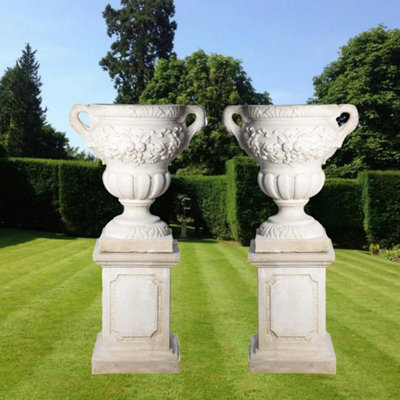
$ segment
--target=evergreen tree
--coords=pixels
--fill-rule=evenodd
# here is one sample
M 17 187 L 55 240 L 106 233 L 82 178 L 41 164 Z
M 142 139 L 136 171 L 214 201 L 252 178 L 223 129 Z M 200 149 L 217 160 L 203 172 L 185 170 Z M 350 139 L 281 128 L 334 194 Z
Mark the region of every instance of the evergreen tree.
M 64 133 L 56 131 L 51 125 L 46 122 L 45 110 L 42 106 L 41 89 L 42 84 L 39 74 L 39 64 L 35 57 L 36 51 L 33 51 L 30 45 L 26 44 L 21 56 L 17 61 L 14 67 L 7 69 L 0 81 L 0 141 L 9 156 L 51 158 L 58 159 L 69 158 L 68 152 L 69 142 Z
M 117 10 L 112 8 L 108 3 L 103 13 L 107 26 L 107 33 L 109 37 L 115 36 L 116 40 L 112 44 L 110 50 L 100 63 L 103 69 L 107 71 L 114 82 L 114 86 L 118 90 L 117 103 L 137 103 L 140 95 L 153 75 L 155 62 L 159 59 L 167 59 L 171 54 L 173 47 L 174 32 L 177 26 L 176 22 L 171 20 L 175 12 L 173 0 L 121 0 L 121 8 Z
M 40 77 L 38 73 L 39 65 L 35 58 L 36 51 L 33 51 L 28 43 L 24 49 L 21 57 L 17 60 L 16 65 L 12 68 L 8 68 L 0 81 L 0 131 L 1 139 L 5 146 L 9 155 L 33 157 L 37 156 L 40 152 L 40 139 L 45 111 L 41 105 L 41 84 Z

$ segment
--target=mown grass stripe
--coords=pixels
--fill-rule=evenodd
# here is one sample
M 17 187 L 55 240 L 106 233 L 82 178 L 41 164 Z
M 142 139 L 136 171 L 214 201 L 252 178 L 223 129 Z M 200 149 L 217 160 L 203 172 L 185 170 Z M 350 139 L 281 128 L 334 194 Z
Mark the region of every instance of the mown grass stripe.
M 329 295 L 335 295 L 335 298 L 340 297 L 345 307 L 340 311 L 353 314 L 352 325 L 354 328 L 361 332 L 371 340 L 379 350 L 386 353 L 387 357 L 392 359 L 396 363 L 400 363 L 400 356 L 396 355 L 396 351 L 399 347 L 400 341 L 398 334 L 400 328 L 400 324 L 398 321 L 399 315 L 397 315 L 397 320 L 392 320 L 393 316 L 396 317 L 394 307 L 387 307 L 386 312 L 376 313 L 368 307 L 348 296 L 341 289 L 333 288 L 330 284 L 329 289 Z M 333 313 L 329 302 L 328 307 L 328 312 Z M 333 315 L 337 313 L 336 309 Z M 391 338 L 391 340 L 386 339 Z
M 50 263 L 43 267 L 26 274 L 18 279 L 14 278 L 9 284 L 4 284 L 0 291 L 0 320 L 15 312 L 20 308 L 26 306 L 26 295 L 29 295 L 30 301 L 36 297 L 40 298 L 44 296 L 47 290 L 52 290 L 54 286 L 61 283 L 75 273 L 79 265 L 82 255 L 87 254 L 87 249 L 78 252 L 74 252 L 72 256 L 54 263 Z M 57 274 L 53 273 L 55 268 L 57 268 Z
M 374 281 L 366 279 L 360 274 L 349 273 L 347 268 L 332 268 L 330 272 L 330 276 L 335 275 L 339 275 L 345 279 L 344 283 L 349 290 L 353 286 L 367 287 L 371 294 L 375 297 L 382 297 L 386 299 L 385 301 L 389 301 L 394 302 L 400 304 L 400 298 L 397 296 L 398 290 L 392 288 L 388 288 L 384 283 L 378 283 Z
M 82 268 L 56 286 L 46 292 L 45 297 L 37 297 L 32 300 L 28 297 L 26 307 L 11 315 L 0 323 L 0 352 L 2 359 L 0 366 L 0 376 L 5 376 L 9 369 L 13 368 L 14 372 L 13 377 L 9 377 L 6 382 L 1 383 L 0 390 L 9 387 L 21 379 L 33 369 L 37 359 L 44 356 L 52 350 L 53 342 L 61 337 L 63 329 L 75 319 L 75 313 L 86 305 L 84 299 L 92 286 L 93 278 L 96 274 L 96 267 L 91 263 L 86 263 Z
M 389 302 L 394 305 L 392 301 L 388 300 L 388 296 L 382 296 L 379 291 L 373 290 L 367 285 L 356 285 L 345 276 L 335 272 L 331 273 L 328 269 L 327 282 L 327 288 L 333 287 L 343 292 L 351 301 L 355 301 L 377 314 L 377 315 L 386 314 L 388 309 L 388 304 Z M 400 323 L 400 307 L 389 307 L 394 311 L 391 315 L 392 319 Z
M 348 317 L 344 319 L 343 314 L 339 314 L 331 310 L 329 317 L 329 321 L 330 331 L 332 336 L 337 358 L 337 376 L 339 392 L 349 399 L 359 400 L 372 399 L 398 399 L 400 394 L 399 386 L 397 380 L 393 379 L 399 372 L 398 363 L 393 363 L 393 359 L 384 352 L 377 348 L 374 343 L 367 339 L 358 328 L 356 322 L 356 314 L 352 313 L 348 313 Z
M 355 270 L 362 272 L 366 275 L 379 279 L 384 280 L 390 283 L 397 283 L 392 279 L 400 277 L 400 274 L 396 271 L 389 271 L 380 268 L 379 258 L 377 256 L 375 260 L 371 260 L 362 263 L 359 257 L 355 254 L 351 254 L 347 253 L 343 254 L 339 253 L 337 260 L 339 262 L 346 263 L 350 267 Z M 393 264 L 397 264 L 393 262 Z M 396 268 L 400 269 L 399 267 Z
M 337 254 L 341 256 L 357 257 L 361 264 L 371 266 L 375 268 L 389 273 L 394 274 L 398 277 L 400 277 L 400 271 L 399 264 L 379 256 L 374 256 L 369 253 L 357 250 L 339 250 Z

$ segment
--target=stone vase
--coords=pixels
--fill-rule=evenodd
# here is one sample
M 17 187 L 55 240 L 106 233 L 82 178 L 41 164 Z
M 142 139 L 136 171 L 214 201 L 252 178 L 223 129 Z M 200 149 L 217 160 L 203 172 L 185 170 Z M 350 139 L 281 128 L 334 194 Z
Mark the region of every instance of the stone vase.
M 257 231 L 255 251 L 267 252 L 298 251 L 328 251 L 329 243 L 325 230 L 318 221 L 305 213 L 304 207 L 311 197 L 317 194 L 323 186 L 325 177 L 322 166 L 342 144 L 346 136 L 355 129 L 358 123 L 357 109 L 352 105 L 298 105 L 294 106 L 246 105 L 244 106 L 228 106 L 224 112 L 223 121 L 227 130 L 236 137 L 241 148 L 259 163 L 258 184 L 265 193 L 272 198 L 279 208 L 279 212 L 261 224 Z M 241 126 L 237 125 L 231 117 L 239 115 L 242 121 Z
M 92 374 L 125 373 L 178 373 L 180 367 L 179 344 L 177 336 L 170 332 L 171 288 L 171 268 L 179 262 L 180 256 L 177 242 L 173 240 L 170 229 L 166 223 L 150 213 L 149 208 L 153 201 L 167 190 L 170 184 L 169 163 L 185 149 L 194 135 L 206 124 L 205 111 L 200 106 L 168 105 L 107 105 L 73 105 L 70 116 L 71 125 L 84 139 L 89 148 L 106 166 L 103 179 L 106 189 L 123 203 L 124 211 L 107 224 L 96 244 L 93 256 L 94 261 L 102 267 L 102 330 L 98 335 L 92 358 Z M 79 119 L 79 113 L 87 113 L 91 121 L 89 127 Z M 195 114 L 195 121 L 187 127 L 186 120 L 189 114 Z
M 124 211 L 105 226 L 99 241 L 99 251 L 172 252 L 173 243 L 170 229 L 166 223 L 150 213 L 149 209 L 154 200 L 165 192 L 170 184 L 170 176 L 168 166 L 188 145 L 190 141 L 206 124 L 205 110 L 199 106 L 171 105 L 111 105 L 95 104 L 85 105 L 79 104 L 72 107 L 70 114 L 70 124 L 83 138 L 90 149 L 107 166 L 103 175 L 104 185 L 111 194 L 117 197 L 124 207 Z M 80 112 L 88 114 L 91 121 L 89 127 L 79 119 Z M 186 121 L 189 114 L 194 114 L 197 119 L 188 127 Z
M 317 373 L 334 374 L 336 370 L 336 358 L 330 335 L 326 329 L 325 285 L 326 279 L 326 267 L 335 260 L 332 245 L 322 225 L 304 212 L 304 204 L 322 189 L 325 177 L 322 166 L 325 162 L 342 144 L 346 136 L 357 127 L 358 115 L 356 108 L 350 105 L 258 106 L 249 106 L 229 106 L 224 111 L 224 125 L 237 139 L 241 147 L 260 164 L 258 182 L 261 188 L 279 206 L 279 212 L 261 224 L 250 247 L 248 259 L 258 270 L 258 332 L 251 336 L 249 350 L 249 371 L 273 373 Z M 241 119 L 241 126 L 234 121 L 239 115 Z

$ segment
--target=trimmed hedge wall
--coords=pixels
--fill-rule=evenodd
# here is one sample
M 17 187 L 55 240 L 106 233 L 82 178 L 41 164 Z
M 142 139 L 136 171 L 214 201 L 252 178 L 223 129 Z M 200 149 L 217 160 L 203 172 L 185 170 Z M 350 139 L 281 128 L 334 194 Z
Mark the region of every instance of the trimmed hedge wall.
M 227 187 L 227 218 L 233 238 L 244 244 L 248 245 L 251 239 L 255 236 L 255 232 L 259 225 L 270 216 L 276 214 L 278 210 L 274 202 L 262 192 L 257 182 L 257 175 L 259 171 L 259 166 L 254 160 L 248 157 L 236 157 L 227 162 L 227 176 L 228 180 Z M 361 200 L 361 188 L 356 180 L 337 178 L 327 179 L 321 192 L 316 196 L 312 198 L 306 208 L 307 212 L 318 220 L 325 228 L 329 237 L 333 240 L 334 244 L 343 247 L 360 247 L 365 244 L 365 235 L 363 229 L 363 218 Z
M 363 226 L 363 213 L 361 200 L 361 187 L 356 179 L 327 178 L 323 190 L 310 200 L 307 212 L 320 222 L 325 228 L 328 235 L 336 246 L 340 247 L 355 248 L 359 248 L 366 244 L 366 238 Z
M 83 162 L 12 158 L 0 160 L 0 224 L 4 226 L 59 231 L 78 236 L 98 236 L 106 223 L 123 210 L 119 201 L 107 192 L 102 182 L 103 166 L 93 162 Z M 176 222 L 181 211 L 180 199 L 184 196 L 191 198 L 191 209 L 189 215 L 197 229 L 201 228 L 215 237 L 235 240 L 247 245 L 260 223 L 278 211 L 273 201 L 261 191 L 257 183 L 258 164 L 249 157 L 237 157 L 227 162 L 227 174 L 223 176 L 173 176 L 169 190 L 152 205 L 152 212 L 167 222 Z M 400 243 L 400 171 L 367 171 L 360 174 L 358 180 L 336 178 L 327 180 L 321 192 L 311 200 L 307 207 L 308 212 L 321 222 L 336 246 L 359 247 L 367 243 L 378 243 L 383 247 L 390 247 Z
M 179 194 L 189 197 L 191 200 L 191 208 L 188 215 L 193 218 L 196 230 L 201 227 L 215 237 L 223 239 L 231 238 L 229 227 L 227 221 L 226 190 L 227 179 L 226 176 L 173 176 L 170 190 L 175 196 L 175 203 L 180 209 L 180 203 L 178 197 Z M 176 213 L 174 216 L 176 221 Z
M 257 175 L 259 170 L 259 166 L 254 160 L 249 157 L 238 156 L 230 160 L 226 164 L 227 188 L 226 200 L 227 208 L 227 220 L 233 238 L 243 244 L 248 245 L 253 237 L 258 226 L 270 216 L 277 212 L 277 207 L 273 201 L 266 195 L 261 190 L 257 182 Z
M 102 179 L 102 174 L 105 167 L 93 162 L 82 162 L 71 161 L 60 164 L 59 174 L 60 188 L 60 213 L 65 233 L 78 236 L 99 236 L 102 229 L 108 221 L 122 212 L 122 207 L 117 198 L 108 193 L 103 184 Z
M 362 197 L 364 216 L 364 227 L 367 237 L 369 243 L 377 243 L 382 247 L 389 248 L 400 243 L 400 171 L 365 171 L 360 173 L 358 178 L 362 186 Z
M 59 206 L 59 184 L 58 173 L 59 161 L 50 160 L 15 158 L 9 158 L 7 159 L 0 159 L 0 222 L 3 226 L 12 227 L 17 227 L 33 229 L 41 229 L 51 231 L 60 231 L 61 227 L 61 218 L 58 210 Z

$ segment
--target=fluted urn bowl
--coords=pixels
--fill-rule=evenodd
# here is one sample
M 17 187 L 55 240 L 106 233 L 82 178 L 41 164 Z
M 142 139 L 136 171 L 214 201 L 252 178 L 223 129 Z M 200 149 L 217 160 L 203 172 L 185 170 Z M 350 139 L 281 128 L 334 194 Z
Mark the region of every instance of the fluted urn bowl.
M 87 145 L 106 166 L 103 176 L 104 185 L 111 194 L 117 197 L 124 207 L 124 212 L 108 223 L 103 230 L 102 237 L 104 243 L 109 239 L 124 240 L 131 244 L 126 247 L 120 245 L 119 250 L 127 249 L 135 251 L 135 244 L 148 239 L 158 239 L 170 236 L 170 229 L 166 223 L 150 213 L 149 209 L 154 200 L 165 192 L 170 184 L 170 176 L 168 166 L 188 145 L 193 136 L 199 132 L 206 123 L 205 112 L 201 106 L 170 105 L 111 105 L 95 104 L 85 105 L 79 104 L 72 107 L 70 114 L 70 124 L 84 139 Z M 87 113 L 91 121 L 89 127 L 78 118 L 80 113 Z M 196 120 L 187 127 L 186 120 L 189 114 L 195 114 Z M 115 241 L 111 248 L 116 248 Z
M 272 239 L 313 239 L 327 237 L 324 228 L 313 218 L 304 212 L 304 206 L 310 198 L 318 193 L 323 186 L 325 178 L 322 166 L 341 146 L 346 136 L 356 128 L 358 123 L 358 113 L 355 106 L 347 105 L 302 105 L 284 106 L 260 105 L 228 106 L 224 112 L 223 121 L 227 130 L 236 137 L 242 149 L 259 163 L 260 167 L 258 182 L 262 190 L 275 201 L 279 208 L 279 212 L 260 225 L 257 232 L 260 237 Z M 233 118 L 236 114 L 242 118 L 240 127 Z

